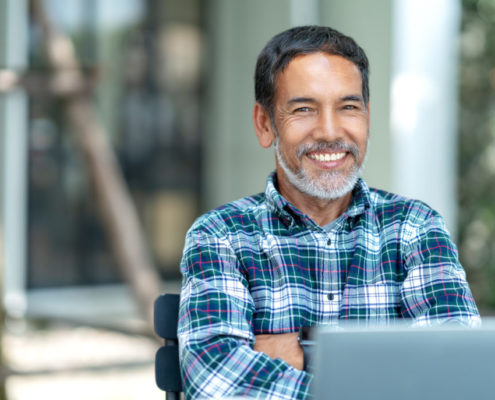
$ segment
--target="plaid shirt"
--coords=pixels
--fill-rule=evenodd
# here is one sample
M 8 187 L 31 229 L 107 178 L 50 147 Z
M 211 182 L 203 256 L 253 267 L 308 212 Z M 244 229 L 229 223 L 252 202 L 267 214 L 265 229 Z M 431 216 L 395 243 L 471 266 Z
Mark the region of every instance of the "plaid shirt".
M 296 332 L 300 327 L 337 323 L 343 320 L 365 321 L 369 323 L 388 323 L 398 318 L 413 318 L 415 324 L 427 325 L 450 320 L 473 326 L 481 321 L 453 244 L 439 215 L 423 203 L 370 188 L 360 179 L 354 190 L 350 207 L 327 229 L 322 228 L 284 199 L 276 189 L 276 177 L 273 173 L 268 180 L 265 193 L 245 198 L 223 206 L 200 217 L 188 232 L 181 267 L 183 278 L 179 323 L 180 355 L 186 398 L 215 398 L 240 395 L 266 399 L 299 399 L 308 397 L 312 375 L 296 369 L 279 359 L 274 359 L 253 350 L 256 334 Z

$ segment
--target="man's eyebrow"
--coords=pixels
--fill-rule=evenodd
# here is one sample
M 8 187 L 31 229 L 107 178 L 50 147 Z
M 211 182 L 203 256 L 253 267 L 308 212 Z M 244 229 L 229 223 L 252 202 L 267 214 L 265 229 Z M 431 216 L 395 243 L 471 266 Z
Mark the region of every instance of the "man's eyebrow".
M 299 103 L 317 103 L 316 99 L 309 97 L 293 97 L 288 100 L 289 105 L 290 104 Z M 343 97 L 339 100 L 344 102 L 347 101 L 364 102 L 362 95 L 356 94 L 350 94 L 352 95 L 347 95 Z
M 313 98 L 307 97 L 294 97 L 288 100 L 289 105 L 290 104 L 297 103 L 314 103 L 317 101 Z
M 348 95 L 341 98 L 341 101 L 351 101 L 364 102 L 363 96 L 355 94 L 353 95 Z

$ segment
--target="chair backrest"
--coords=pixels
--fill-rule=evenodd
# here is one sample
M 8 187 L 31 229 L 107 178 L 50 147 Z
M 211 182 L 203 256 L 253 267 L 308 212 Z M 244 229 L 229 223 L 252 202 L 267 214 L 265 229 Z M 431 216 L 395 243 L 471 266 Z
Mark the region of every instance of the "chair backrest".
M 176 294 L 164 294 L 155 299 L 154 310 L 154 328 L 156 333 L 165 340 L 164 346 L 160 347 L 156 353 L 155 362 L 155 375 L 156 383 L 159 388 L 167 393 L 166 398 L 169 400 L 179 399 L 182 388 L 178 351 L 177 328 L 179 305 L 180 295 Z

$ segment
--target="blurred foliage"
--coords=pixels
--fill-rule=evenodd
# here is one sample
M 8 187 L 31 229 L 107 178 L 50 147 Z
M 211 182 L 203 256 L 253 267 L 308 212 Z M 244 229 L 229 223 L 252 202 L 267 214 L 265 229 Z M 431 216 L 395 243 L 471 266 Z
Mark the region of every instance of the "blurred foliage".
M 466 269 L 473 293 L 483 314 L 493 314 L 495 310 L 495 129 L 495 0 L 463 0 L 462 28 L 460 42 L 461 61 L 460 66 L 460 127 L 459 150 L 459 199 L 460 203 L 459 228 L 459 245 L 461 261 Z

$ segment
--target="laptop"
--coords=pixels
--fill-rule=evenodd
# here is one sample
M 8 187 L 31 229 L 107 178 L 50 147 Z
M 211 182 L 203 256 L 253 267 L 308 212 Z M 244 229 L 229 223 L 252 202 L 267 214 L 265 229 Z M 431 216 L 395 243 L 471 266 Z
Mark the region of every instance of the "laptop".
M 315 375 L 313 390 L 317 400 L 329 399 L 350 400 L 423 400 L 436 399 L 461 400 L 471 399 L 482 400 L 495 399 L 495 324 L 491 322 L 478 329 L 451 327 L 426 328 L 420 329 L 401 326 L 390 328 L 348 328 L 336 330 L 335 328 L 318 328 L 315 334 L 316 345 L 313 371 Z

